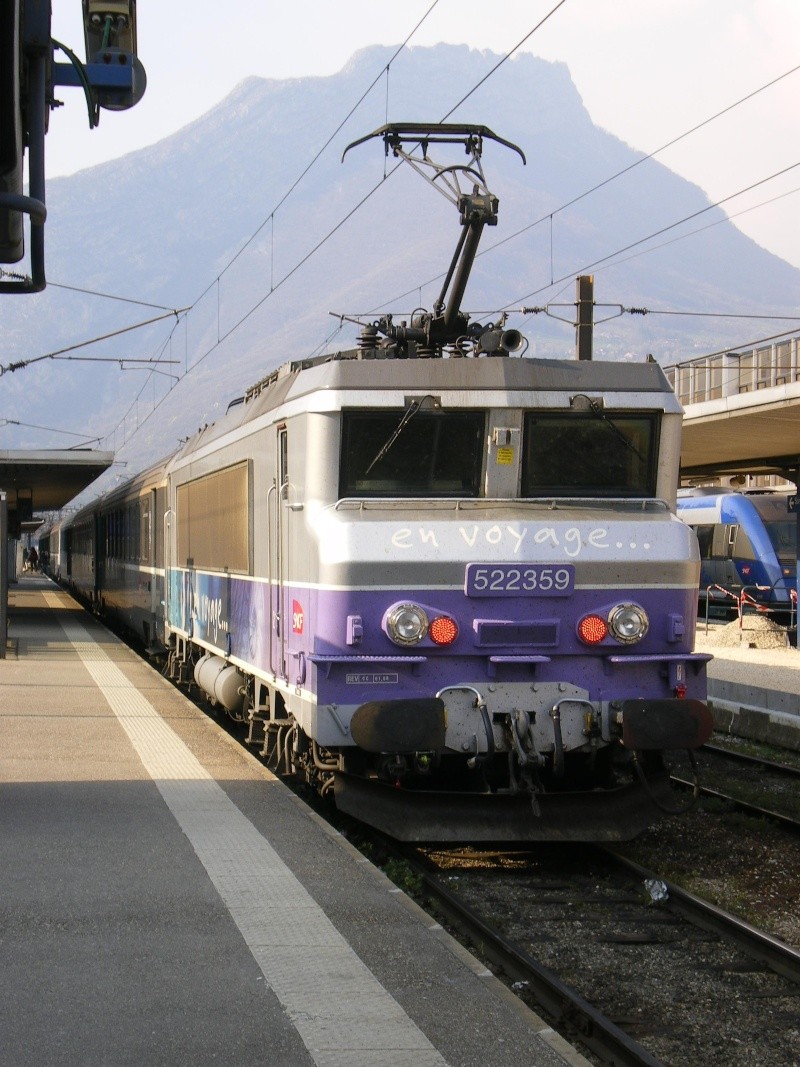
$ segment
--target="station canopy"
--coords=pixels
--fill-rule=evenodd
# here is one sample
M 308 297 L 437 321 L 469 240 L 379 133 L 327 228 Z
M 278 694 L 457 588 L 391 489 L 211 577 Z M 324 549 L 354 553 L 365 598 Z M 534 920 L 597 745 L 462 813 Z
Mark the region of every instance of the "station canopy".
M 0 449 L 0 491 L 6 492 L 10 536 L 17 536 L 22 523 L 30 523 L 35 512 L 58 511 L 73 499 L 112 465 L 114 453 L 87 449 L 62 450 L 10 451 Z

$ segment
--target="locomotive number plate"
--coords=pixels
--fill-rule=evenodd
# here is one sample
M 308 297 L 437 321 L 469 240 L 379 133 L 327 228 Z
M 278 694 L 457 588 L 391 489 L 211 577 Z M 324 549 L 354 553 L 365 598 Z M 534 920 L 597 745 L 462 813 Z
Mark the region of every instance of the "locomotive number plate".
M 471 563 L 466 566 L 465 585 L 466 595 L 472 597 L 515 596 L 545 596 L 550 597 L 569 596 L 573 593 L 575 569 L 573 565 L 517 564 L 504 563 L 494 564 Z

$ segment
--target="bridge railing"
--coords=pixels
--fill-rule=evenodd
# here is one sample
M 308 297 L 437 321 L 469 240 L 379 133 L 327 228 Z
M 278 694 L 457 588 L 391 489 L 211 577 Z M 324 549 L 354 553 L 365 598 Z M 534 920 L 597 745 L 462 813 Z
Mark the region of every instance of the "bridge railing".
M 692 404 L 800 381 L 800 337 L 794 337 L 743 351 L 720 352 L 690 360 L 664 368 L 666 375 L 682 404 Z

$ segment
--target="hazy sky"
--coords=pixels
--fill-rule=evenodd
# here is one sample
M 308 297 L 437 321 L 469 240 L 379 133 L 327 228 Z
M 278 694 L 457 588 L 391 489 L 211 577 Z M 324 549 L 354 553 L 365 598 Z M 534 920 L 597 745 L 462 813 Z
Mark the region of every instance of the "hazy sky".
M 99 128 L 89 131 L 83 94 L 74 88 L 58 90 L 65 106 L 52 113 L 46 147 L 48 176 L 65 175 L 158 141 L 207 111 L 248 75 L 280 79 L 336 73 L 356 50 L 371 44 L 400 45 L 432 6 L 433 0 L 300 0 L 293 3 L 246 0 L 218 4 L 187 0 L 137 0 L 139 55 L 147 71 L 148 89 L 138 106 L 124 113 L 102 112 Z M 566 64 L 594 122 L 647 153 L 800 64 L 800 0 L 566 0 L 522 48 Z M 762 245 L 800 268 L 800 191 L 800 135 L 800 69 L 658 157 L 667 166 L 701 186 L 715 202 L 789 167 L 790 171 L 723 205 L 739 227 Z M 555 6 L 558 0 L 439 0 L 408 44 L 463 43 L 505 55 Z M 80 0 L 53 0 L 53 36 L 84 58 Z

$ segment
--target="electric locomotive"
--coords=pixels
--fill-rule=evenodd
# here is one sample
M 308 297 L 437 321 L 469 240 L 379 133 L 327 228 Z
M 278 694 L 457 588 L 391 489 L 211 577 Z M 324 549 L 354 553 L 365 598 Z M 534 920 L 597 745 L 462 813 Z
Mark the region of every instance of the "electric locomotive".
M 379 129 L 387 151 L 432 172 L 460 209 L 462 234 L 435 307 L 396 324 L 390 315 L 363 325 L 356 349 L 285 365 L 259 382 L 215 424 L 202 429 L 161 466 L 76 521 L 76 541 L 96 551 L 93 597 L 163 641 L 171 677 L 195 684 L 237 721 L 278 773 L 298 776 L 345 811 L 401 839 L 421 841 L 619 840 L 633 837 L 669 804 L 665 751 L 698 747 L 712 731 L 705 700 L 705 656 L 693 652 L 699 571 L 697 538 L 674 514 L 683 412 L 659 365 L 526 358 L 524 338 L 504 321 L 472 323 L 459 307 L 482 229 L 496 222 L 497 201 L 485 185 L 480 160 L 484 138 L 501 140 L 484 127 L 403 125 Z M 138 583 L 144 567 L 160 576 L 151 539 L 149 564 L 116 521 L 152 500 L 151 538 L 163 533 L 163 589 L 145 604 L 149 618 L 127 611 L 120 589 Z M 446 167 L 431 162 L 431 143 L 465 147 L 469 162 Z
M 695 537 L 674 515 L 683 413 L 661 369 L 652 361 L 639 365 L 526 359 L 523 337 L 499 323 L 471 324 L 459 305 L 482 228 L 496 221 L 497 202 L 485 186 L 479 162 L 485 127 L 393 125 L 376 132 L 394 154 L 434 168 L 433 181 L 469 177 L 472 193 L 453 192 L 464 228 L 441 295 L 432 311 L 396 325 L 390 316 L 364 325 L 357 350 L 286 365 L 259 383 L 217 423 L 191 438 L 168 465 L 166 629 L 174 674 L 193 678 L 218 703 L 248 724 L 249 736 L 281 772 L 298 774 L 343 809 L 399 838 L 422 840 L 625 839 L 645 827 L 668 792 L 662 758 L 665 750 L 697 747 L 712 731 L 704 696 L 706 656 L 693 653 L 699 561 Z M 462 141 L 471 157 L 468 165 L 441 167 L 429 160 L 429 145 Z

